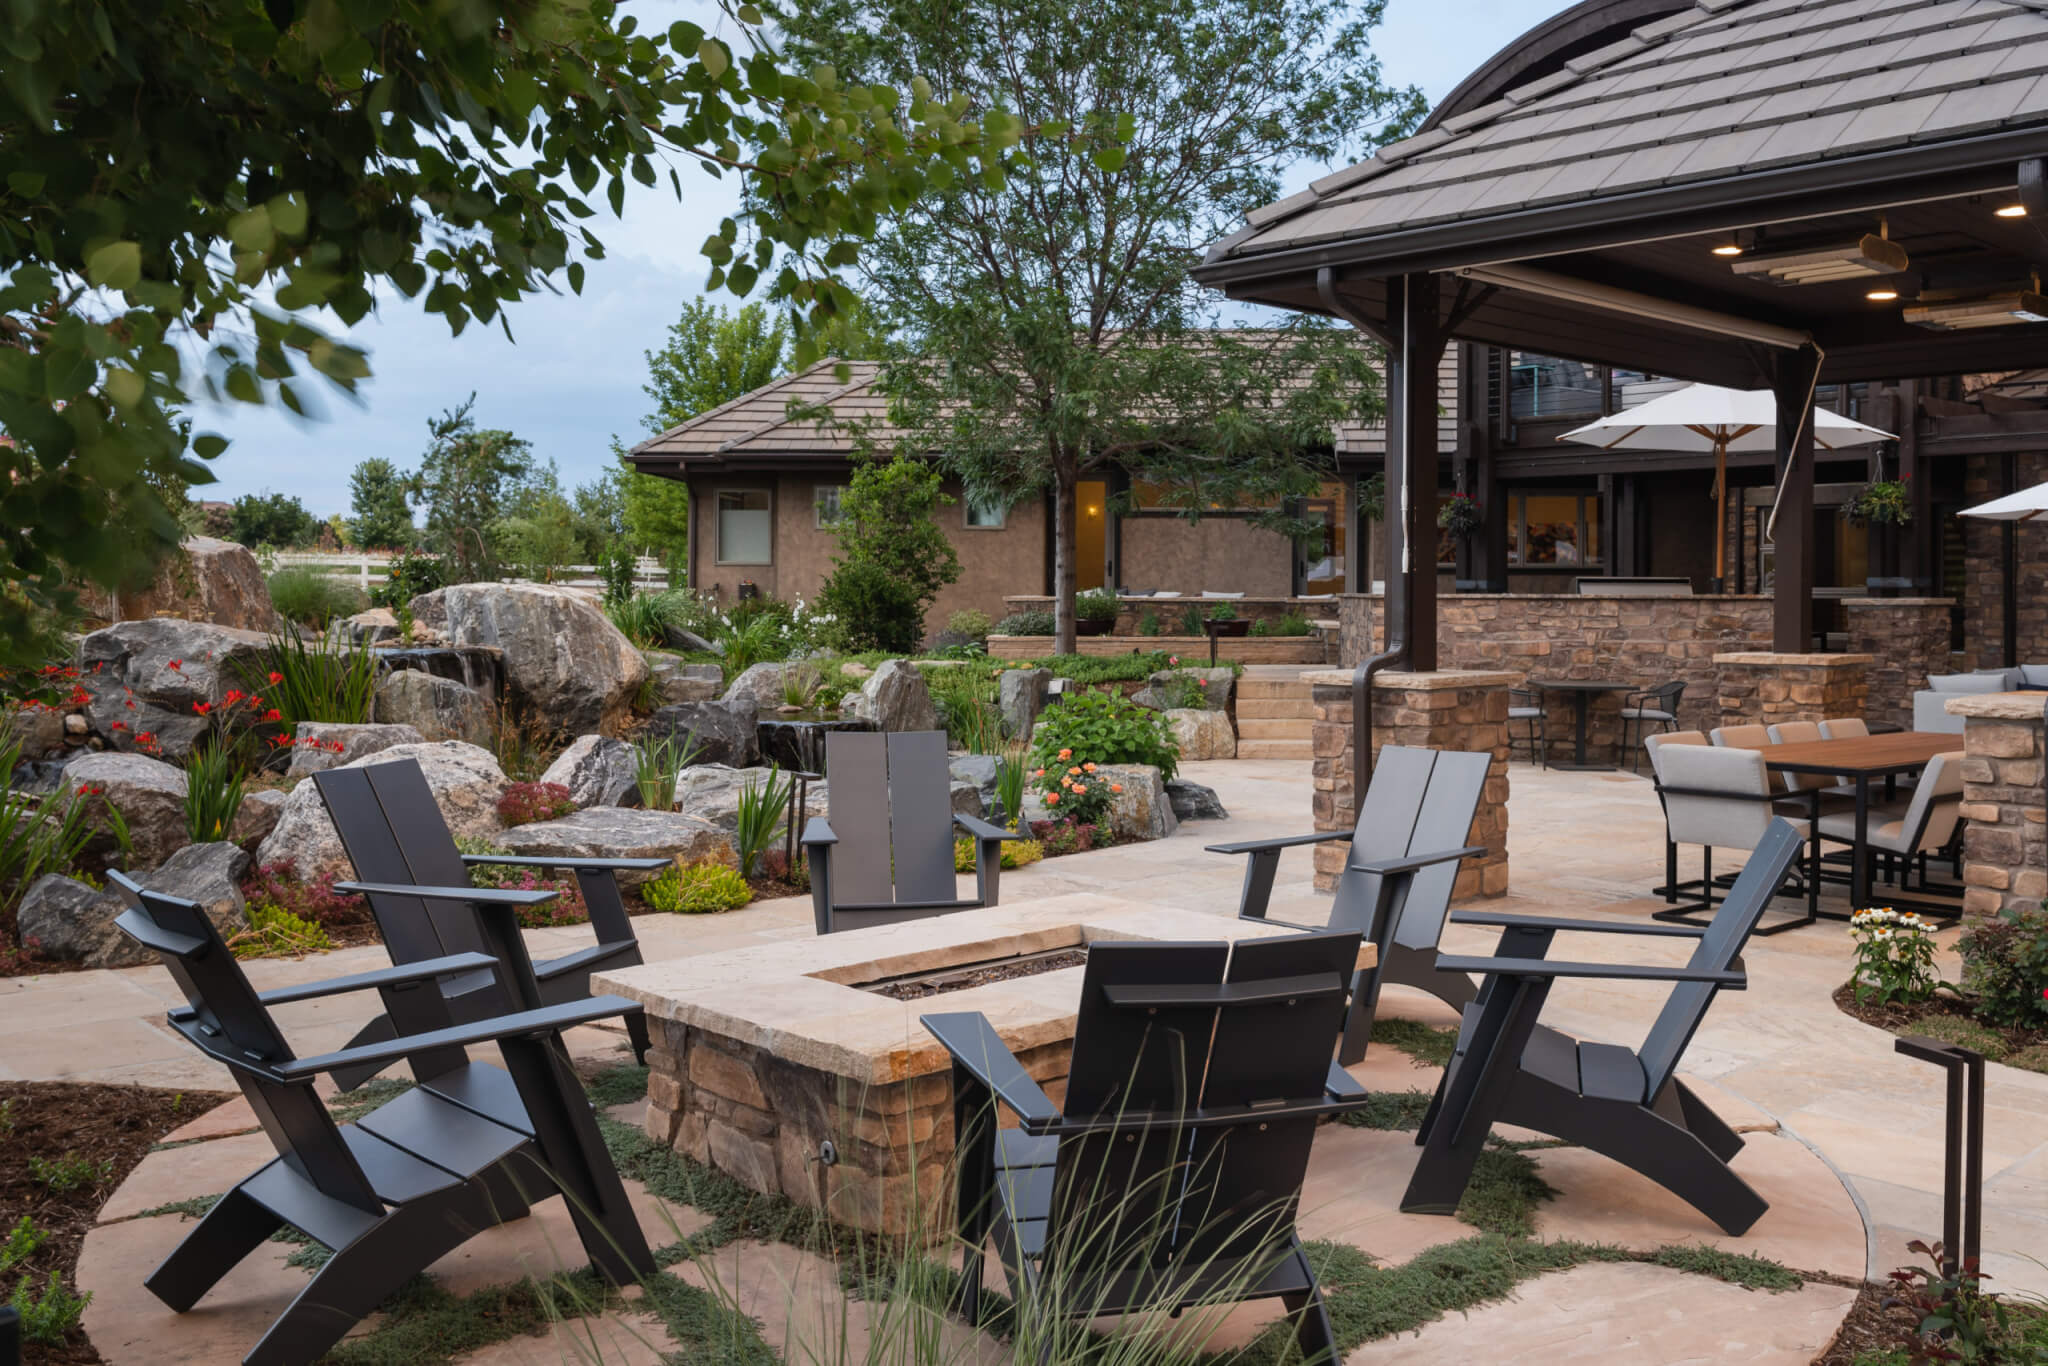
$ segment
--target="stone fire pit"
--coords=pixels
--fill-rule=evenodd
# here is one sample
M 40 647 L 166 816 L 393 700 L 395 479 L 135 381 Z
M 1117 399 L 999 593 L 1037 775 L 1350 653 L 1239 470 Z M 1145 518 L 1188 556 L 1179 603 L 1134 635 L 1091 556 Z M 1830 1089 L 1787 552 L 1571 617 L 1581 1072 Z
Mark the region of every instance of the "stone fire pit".
M 1033 1077 L 1059 1099 L 1067 1071 L 1083 970 L 1078 965 L 988 981 L 917 1000 L 897 1000 L 872 989 L 909 978 L 979 976 L 975 964 L 1015 973 L 1026 967 L 1006 960 L 1078 948 L 1093 940 L 1234 940 L 1287 932 L 1213 914 L 1126 905 L 1096 894 L 1072 894 L 1030 904 L 762 945 L 600 974 L 592 989 L 625 995 L 645 1005 L 654 1039 L 646 1123 L 651 1136 L 758 1189 L 826 1210 L 842 1224 L 896 1234 L 940 1225 L 954 1139 L 949 1058 L 917 1021 L 925 1012 L 978 1011 L 987 1016 Z

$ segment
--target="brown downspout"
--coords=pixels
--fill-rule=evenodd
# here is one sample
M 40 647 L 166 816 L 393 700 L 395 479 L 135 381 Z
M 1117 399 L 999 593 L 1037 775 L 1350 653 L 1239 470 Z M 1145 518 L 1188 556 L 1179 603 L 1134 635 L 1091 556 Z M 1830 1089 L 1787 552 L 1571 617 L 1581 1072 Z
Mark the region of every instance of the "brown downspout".
M 1363 659 L 1351 677 L 1354 743 L 1353 769 L 1354 817 L 1362 809 L 1373 768 L 1372 679 L 1383 669 L 1406 660 L 1409 651 L 1405 586 L 1397 583 L 1406 573 L 1400 555 L 1390 552 L 1383 606 L 1386 616 L 1386 648 Z M 1369 336 L 1378 337 L 1378 331 L 1336 293 L 1334 270 L 1325 267 L 1318 269 L 1316 285 L 1319 298 L 1329 312 Z M 1388 499 L 1398 506 L 1398 481 L 1405 478 L 1405 470 L 1391 455 L 1397 449 L 1405 449 L 1405 438 L 1398 447 L 1390 427 L 1384 461 Z M 1397 527 L 1396 536 L 1406 535 L 1397 518 L 1384 524 Z M 1399 405 L 1404 423 L 1410 419 L 1406 402 Z M 1406 336 L 1398 339 L 1405 358 Z

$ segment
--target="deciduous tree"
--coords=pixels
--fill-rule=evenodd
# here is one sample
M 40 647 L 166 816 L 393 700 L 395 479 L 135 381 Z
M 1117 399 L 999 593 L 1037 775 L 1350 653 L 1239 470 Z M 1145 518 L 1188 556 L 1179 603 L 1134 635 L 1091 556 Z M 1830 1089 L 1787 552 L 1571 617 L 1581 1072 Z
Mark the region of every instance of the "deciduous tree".
M 430 440 L 410 495 L 424 509 L 424 539 L 429 549 L 444 558 L 449 583 L 495 577 L 500 563 L 500 543 L 493 534 L 512 491 L 531 471 L 530 444 L 507 431 L 477 428 L 472 415 L 474 393 L 462 405 L 428 421 Z

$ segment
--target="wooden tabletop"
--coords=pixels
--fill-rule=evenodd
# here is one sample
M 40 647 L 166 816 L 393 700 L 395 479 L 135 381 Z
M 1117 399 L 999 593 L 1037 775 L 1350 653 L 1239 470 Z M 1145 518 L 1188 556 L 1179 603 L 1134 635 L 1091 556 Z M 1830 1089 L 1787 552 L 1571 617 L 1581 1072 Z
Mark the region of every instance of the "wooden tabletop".
M 1884 774 L 1924 765 L 1937 755 L 1963 750 L 1963 738 L 1960 734 L 1905 731 L 1897 733 L 1773 745 L 1761 749 L 1768 769 L 1798 772 L 1808 772 Z

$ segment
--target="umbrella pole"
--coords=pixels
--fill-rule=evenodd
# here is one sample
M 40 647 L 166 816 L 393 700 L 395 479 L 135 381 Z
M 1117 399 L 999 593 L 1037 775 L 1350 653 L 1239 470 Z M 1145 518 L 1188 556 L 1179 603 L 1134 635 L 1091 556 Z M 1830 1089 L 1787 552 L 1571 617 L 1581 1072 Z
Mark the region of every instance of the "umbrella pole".
M 1725 591 L 1726 529 L 1727 496 L 1726 487 L 1726 443 L 1717 441 L 1715 446 L 1716 464 L 1715 492 L 1717 511 L 1715 538 L 1715 572 L 1712 591 L 1720 593 Z

